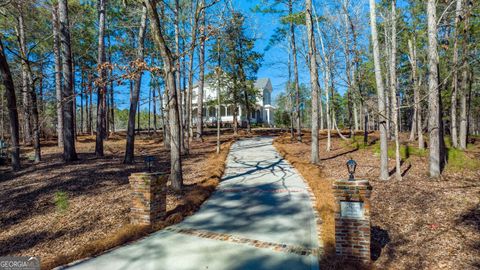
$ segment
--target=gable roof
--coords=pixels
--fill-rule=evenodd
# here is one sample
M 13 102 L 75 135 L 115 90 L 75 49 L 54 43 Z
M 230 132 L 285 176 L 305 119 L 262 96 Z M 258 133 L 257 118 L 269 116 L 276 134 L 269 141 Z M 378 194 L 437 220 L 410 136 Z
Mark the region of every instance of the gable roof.
M 255 81 L 254 86 L 255 88 L 260 89 L 266 89 L 270 83 L 270 79 L 268 78 L 259 78 Z M 205 80 L 204 83 L 204 87 L 209 87 L 210 85 L 209 81 L 207 80 Z M 197 82 L 193 84 L 192 88 L 197 88 L 198 86 L 198 82 Z
M 267 88 L 268 84 L 269 84 L 270 80 L 269 78 L 259 78 L 255 81 L 254 86 L 255 87 L 259 89 L 263 89 Z

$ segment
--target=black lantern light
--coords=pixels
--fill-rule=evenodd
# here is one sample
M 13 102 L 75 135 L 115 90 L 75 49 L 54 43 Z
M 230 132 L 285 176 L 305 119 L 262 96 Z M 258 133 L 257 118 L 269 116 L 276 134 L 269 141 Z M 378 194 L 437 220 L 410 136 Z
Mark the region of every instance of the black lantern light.
M 147 167 L 149 172 L 152 172 L 152 165 L 153 165 L 155 161 L 155 157 L 153 156 L 147 156 L 146 158 L 145 156 L 144 162 L 146 166 Z
M 349 181 L 354 181 L 354 175 L 357 164 L 353 159 L 349 159 L 351 160 L 348 160 L 346 164 L 348 169 L 349 175 Z

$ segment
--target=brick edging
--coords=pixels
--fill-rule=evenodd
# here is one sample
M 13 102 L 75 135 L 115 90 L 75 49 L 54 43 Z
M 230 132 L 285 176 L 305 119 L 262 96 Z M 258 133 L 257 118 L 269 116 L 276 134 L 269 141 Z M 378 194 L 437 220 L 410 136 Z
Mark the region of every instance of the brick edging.
M 310 248 L 302 246 L 284 244 L 264 241 L 251 239 L 237 235 L 228 234 L 190 228 L 182 228 L 175 226 L 165 228 L 166 232 L 167 231 L 204 238 L 209 239 L 222 241 L 240 244 L 244 244 L 250 246 L 258 248 L 262 248 L 269 249 L 274 251 L 281 252 L 290 253 L 303 256 L 307 256 L 312 255 L 317 256 L 321 248 Z

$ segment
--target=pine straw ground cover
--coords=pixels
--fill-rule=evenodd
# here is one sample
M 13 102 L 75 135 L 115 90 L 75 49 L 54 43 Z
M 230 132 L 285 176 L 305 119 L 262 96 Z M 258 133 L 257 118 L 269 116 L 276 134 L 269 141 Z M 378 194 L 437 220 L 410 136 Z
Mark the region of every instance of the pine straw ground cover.
M 480 269 L 480 144 L 478 140 L 465 154 L 454 150 L 449 150 L 449 163 L 444 172 L 441 180 L 431 180 L 428 176 L 428 152 L 415 150 L 416 144 L 403 143 L 402 152 L 403 159 L 402 164 L 403 180 L 378 181 L 379 163 L 377 138 L 375 134 L 370 134 L 369 146 L 363 146 L 361 138 L 356 137 L 358 142 L 345 141 L 337 137 L 333 138 L 332 151 L 325 152 L 326 140 L 324 133 L 320 139 L 320 148 L 321 164 L 316 166 L 309 163 L 311 138 L 307 133 L 302 143 L 291 142 L 289 134 L 285 134 L 275 140 L 275 145 L 282 155 L 294 165 L 309 183 L 317 199 L 317 208 L 323 220 L 322 237 L 325 247 L 325 254 L 321 262 L 322 269 L 344 269 L 348 267 L 334 258 L 334 226 L 332 184 L 335 179 L 347 178 L 346 160 L 354 158 L 358 164 L 356 178 L 368 179 L 373 187 L 372 199 L 372 268 L 385 269 Z M 394 161 L 391 157 L 388 164 L 392 175 L 394 171 Z M 393 151 L 388 152 L 393 158 Z
M 233 139 L 231 135 L 222 136 L 222 148 L 220 156 L 215 154 L 215 136 L 207 136 L 203 142 L 195 141 L 191 144 L 190 154 L 184 159 L 183 166 L 185 190 L 179 195 L 168 189 L 167 200 L 167 219 L 152 227 L 129 225 L 130 190 L 128 176 L 132 173 L 146 170 L 142 159 L 148 155 L 155 155 L 158 160 L 155 168 L 159 171 L 169 171 L 169 154 L 163 147 L 160 139 L 143 135 L 136 138 L 136 163 L 131 165 L 122 164 L 125 142 L 124 136 L 115 135 L 105 142 L 105 158 L 97 158 L 93 155 L 95 139 L 93 136 L 80 136 L 76 145 L 80 160 L 67 165 L 62 162 L 60 153 L 61 149 L 55 146 L 55 142 L 44 143 L 42 149 L 43 161 L 38 164 L 27 163 L 21 171 L 13 173 L 5 167 L 0 167 L 0 256 L 12 255 L 25 256 L 40 256 L 43 269 L 48 269 L 100 253 L 111 248 L 139 238 L 153 231 L 178 222 L 198 209 L 202 202 L 207 199 L 218 183 L 224 169 L 224 162 Z

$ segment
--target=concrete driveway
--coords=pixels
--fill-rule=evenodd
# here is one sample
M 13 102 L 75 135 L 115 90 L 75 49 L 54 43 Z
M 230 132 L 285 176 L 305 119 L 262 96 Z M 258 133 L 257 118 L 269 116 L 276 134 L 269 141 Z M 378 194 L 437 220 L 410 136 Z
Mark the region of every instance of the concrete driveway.
M 232 147 L 227 160 L 227 167 L 222 181 L 215 192 L 202 206 L 200 210 L 180 223 L 153 234 L 142 240 L 117 248 L 102 255 L 79 263 L 69 268 L 82 270 L 89 269 L 305 269 L 319 269 L 317 253 L 320 249 L 317 231 L 317 218 L 312 207 L 311 197 L 307 186 L 294 168 L 282 158 L 272 145 L 272 137 L 259 137 L 237 141 Z

